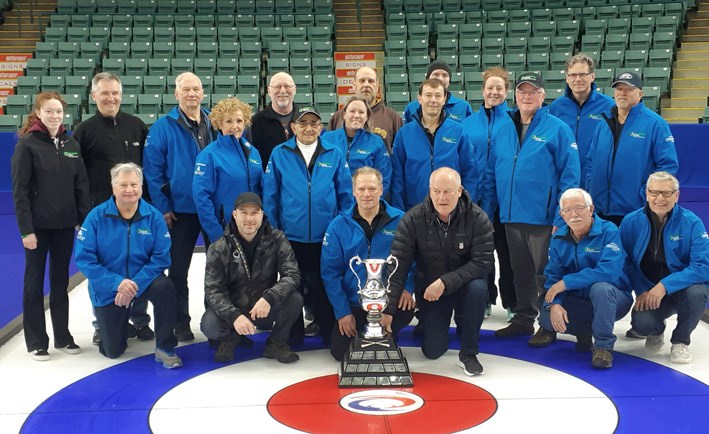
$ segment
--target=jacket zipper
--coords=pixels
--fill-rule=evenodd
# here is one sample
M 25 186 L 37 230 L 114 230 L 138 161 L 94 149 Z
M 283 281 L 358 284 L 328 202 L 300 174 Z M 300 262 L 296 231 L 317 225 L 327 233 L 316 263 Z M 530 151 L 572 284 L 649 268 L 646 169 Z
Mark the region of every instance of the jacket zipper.
M 130 250 L 131 244 L 131 231 L 132 221 L 128 223 L 127 228 L 127 248 L 126 263 L 125 265 L 126 269 L 126 278 L 130 278 L 129 267 Z

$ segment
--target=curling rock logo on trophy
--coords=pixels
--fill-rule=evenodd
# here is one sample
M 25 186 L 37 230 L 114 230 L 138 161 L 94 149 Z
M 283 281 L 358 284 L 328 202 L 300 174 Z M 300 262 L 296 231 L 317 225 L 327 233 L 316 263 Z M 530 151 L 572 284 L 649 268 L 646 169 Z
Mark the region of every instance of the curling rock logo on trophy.
M 393 337 L 385 333 L 381 325 L 382 313 L 387 306 L 389 290 L 389 283 L 385 286 L 382 280 L 382 273 L 387 264 L 394 264 L 393 274 L 399 266 L 396 257 L 390 255 L 387 259 L 362 259 L 358 256 L 352 257 L 349 263 L 350 268 L 357 278 L 361 306 L 367 313 L 367 323 L 364 334 L 355 337 L 348 352 L 341 363 L 339 375 L 339 387 L 376 387 L 413 386 L 413 380 L 406 360 L 394 341 Z M 364 265 L 367 275 L 367 280 L 363 288 L 360 278 L 352 265 Z

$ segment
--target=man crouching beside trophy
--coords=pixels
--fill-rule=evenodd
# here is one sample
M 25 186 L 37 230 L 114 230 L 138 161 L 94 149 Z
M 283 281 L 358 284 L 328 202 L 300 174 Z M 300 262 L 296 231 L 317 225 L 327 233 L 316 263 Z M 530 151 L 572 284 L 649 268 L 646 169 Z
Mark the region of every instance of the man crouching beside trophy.
M 493 263 L 493 240 L 492 225 L 486 215 L 471 199 L 468 193 L 462 188 L 460 175 L 451 168 L 439 168 L 431 174 L 429 182 L 429 194 L 424 200 L 406 213 L 397 229 L 391 248 L 391 254 L 398 259 L 398 268 L 390 277 L 390 303 L 385 309 L 384 314 L 390 313 L 403 294 L 408 271 L 415 260 L 417 270 L 415 293 L 423 329 L 422 340 L 422 352 L 428 359 L 437 359 L 448 350 L 450 322 L 454 308 L 461 315 L 458 324 L 460 339 L 459 365 L 467 376 L 482 374 L 483 368 L 477 358 L 479 334 L 488 300 L 486 277 Z
M 413 317 L 415 303 L 413 297 L 413 277 L 409 277 L 398 303 L 389 312 L 384 313 L 387 301 L 387 289 L 384 285 L 387 261 L 395 266 L 396 260 L 390 257 L 390 248 L 397 227 L 404 214 L 381 199 L 383 192 L 383 178 L 378 170 L 364 166 L 355 172 L 353 178 L 353 191 L 356 201 L 354 206 L 336 217 L 327 228 L 323 243 L 321 262 L 322 278 L 337 321 L 332 331 L 330 354 L 338 361 L 342 361 L 347 357 L 350 371 L 355 369 L 357 375 L 348 376 L 347 368 L 342 369 L 341 387 L 412 385 L 407 365 L 395 343 L 395 338 L 399 330 L 408 325 Z

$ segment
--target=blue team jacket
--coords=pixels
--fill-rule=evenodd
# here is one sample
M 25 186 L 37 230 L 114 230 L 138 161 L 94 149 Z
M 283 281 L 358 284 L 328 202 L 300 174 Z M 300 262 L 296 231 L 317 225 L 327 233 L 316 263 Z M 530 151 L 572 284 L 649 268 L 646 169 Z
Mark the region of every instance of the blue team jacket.
M 478 178 L 478 189 L 475 195 L 479 201 L 482 196 L 483 183 L 482 179 L 485 173 L 485 169 L 492 147 L 494 147 L 497 139 L 498 132 L 503 125 L 512 122 L 508 114 L 509 108 L 506 101 L 492 108 L 488 117 L 483 104 L 478 111 L 461 122 L 465 133 L 469 136 L 474 153 L 476 162 L 476 167 Z
M 195 203 L 200 222 L 209 239 L 212 243 L 222 236 L 226 225 L 230 220 L 234 202 L 238 195 L 243 192 L 252 192 L 261 196 L 263 171 L 261 158 L 258 150 L 242 137 L 239 141 L 232 135 L 225 136 L 220 134 L 218 138 L 197 155 L 192 188 Z
M 575 136 L 578 147 L 579 156 L 581 168 L 581 183 L 585 184 L 588 168 L 587 154 L 589 150 L 593 134 L 599 122 L 603 120 L 601 113 L 609 111 L 615 104 L 614 99 L 609 96 L 597 91 L 596 83 L 592 83 L 591 88 L 591 93 L 589 97 L 581 107 L 575 100 L 571 90 L 567 85 L 565 93 L 550 104 L 549 110 L 552 115 L 556 116 L 566 123 L 571 129 Z
M 694 213 L 676 204 L 665 225 L 663 232 L 664 253 L 667 266 L 671 274 L 661 280 L 668 293 L 673 293 L 699 283 L 709 284 L 709 238 L 702 220 Z M 637 296 L 651 289 L 658 282 L 650 282 L 645 276 L 640 267 L 641 262 L 649 243 L 651 235 L 651 224 L 645 207 L 628 214 L 623 220 L 620 229 L 622 243 L 627 255 L 623 276 L 623 283 L 627 290 L 634 290 Z
M 551 239 L 549 247 L 549 258 L 545 270 L 546 279 L 545 288 L 549 289 L 554 284 L 563 279 L 567 290 L 557 295 L 551 304 L 561 304 L 568 291 L 587 292 L 593 284 L 600 282 L 606 282 L 620 288 L 620 278 L 625 258 L 625 254 L 621 244 L 620 230 L 612 223 L 594 215 L 594 221 L 588 235 L 578 243 L 574 242 L 569 229 L 567 225 L 560 227 Z
M 643 206 L 646 200 L 645 185 L 649 175 L 658 171 L 666 171 L 675 175 L 679 166 L 674 141 L 667 122 L 641 102 L 631 109 L 621 133 L 617 149 L 614 145 L 614 137 L 607 121 L 601 122 L 595 130 L 588 156 L 589 171 L 586 184 L 588 192 L 592 195 L 597 212 L 607 215 L 625 215 Z M 606 119 L 610 118 L 610 113 L 604 113 Z
M 89 280 L 89 294 L 93 306 L 100 307 L 114 302 L 118 286 L 122 280 L 128 278 L 138 285 L 137 297 L 141 296 L 149 285 L 170 266 L 170 254 L 171 238 L 162 213 L 141 198 L 136 215 L 130 223 L 121 217 L 116 206 L 114 196 L 91 210 L 78 232 L 75 250 L 75 262 L 78 268 Z
M 197 213 L 192 192 L 192 182 L 196 158 L 201 149 L 191 132 L 179 122 L 186 122 L 177 105 L 167 114 L 156 121 L 149 130 L 144 149 L 143 168 L 144 174 L 153 205 L 164 214 L 170 211 L 185 213 Z M 212 131 L 208 117 L 209 113 L 206 109 L 201 109 L 201 115 L 205 118 L 208 131 Z M 212 136 L 211 141 L 216 138 Z
M 345 156 L 351 173 L 353 174 L 359 168 L 363 166 L 367 166 L 375 168 L 381 172 L 383 179 L 384 195 L 388 194 L 390 186 L 392 168 L 389 154 L 382 139 L 379 135 L 360 129 L 353 138 L 351 144 L 348 145 L 346 132 L 344 127 L 336 130 L 324 133 L 322 136 L 323 140 L 327 141 L 337 146 Z
M 444 106 L 444 110 L 446 111 L 447 117 L 457 122 L 460 122 L 474 113 L 468 102 L 457 97 L 450 93 Z M 414 121 L 419 117 L 417 114 L 421 108 L 420 103 L 416 100 L 414 100 L 405 107 L 404 116 L 404 122 L 407 123 Z
M 359 306 L 357 279 L 348 266 L 351 257 L 358 256 L 362 259 L 374 258 L 379 259 L 386 259 L 390 254 L 391 244 L 399 222 L 404 214 L 401 210 L 397 209 L 382 201 L 389 219 L 373 236 L 371 242 L 368 241 L 362 228 L 353 218 L 354 206 L 340 214 L 330 223 L 324 236 L 321 260 L 321 274 L 328 297 L 333 307 L 336 320 L 352 313 L 351 306 Z M 367 276 L 363 265 L 352 265 L 358 273 L 362 287 L 366 283 Z M 407 291 L 413 294 L 413 274 L 410 273 L 406 286 Z M 383 278 L 384 284 L 387 285 L 387 279 Z
M 498 204 L 500 209 L 500 219 L 502 223 L 519 223 L 562 226 L 564 223 L 558 212 L 558 204 L 562 193 L 567 189 L 579 186 L 579 164 L 577 148 L 572 132 L 567 125 L 557 118 L 549 114 L 548 107 L 541 107 L 534 116 L 522 144 L 520 144 L 514 122 L 505 125 L 499 132 L 486 167 L 486 173 L 483 179 L 484 186 L 481 206 L 491 219 Z
M 474 153 L 468 137 L 460 124 L 446 117 L 435 133 L 433 146 L 432 146 L 417 114 L 416 121 L 405 124 L 397 133 L 394 142 L 392 158 L 391 204 L 395 207 L 406 211 L 423 201 L 429 191 L 429 177 L 434 170 L 443 167 L 451 167 L 460 173 L 463 185 L 475 202 L 478 182 Z
M 275 147 L 269 161 L 263 180 L 263 197 L 264 209 L 272 225 L 284 232 L 290 241 L 309 243 L 320 243 L 328 225 L 337 214 L 353 205 L 351 175 L 343 154 L 331 143 L 318 138 L 321 150 L 314 155 L 312 175 L 308 170 L 293 138 Z

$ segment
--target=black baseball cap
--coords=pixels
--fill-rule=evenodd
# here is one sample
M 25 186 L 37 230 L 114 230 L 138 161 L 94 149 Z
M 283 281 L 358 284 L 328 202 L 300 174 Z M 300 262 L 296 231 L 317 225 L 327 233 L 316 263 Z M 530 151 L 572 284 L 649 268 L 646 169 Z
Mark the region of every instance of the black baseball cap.
M 235 201 L 234 206 L 234 210 L 243 205 L 249 204 L 253 204 L 259 206 L 259 208 L 263 209 L 261 198 L 257 194 L 250 192 L 244 192 L 239 195 Z
M 322 118 L 318 111 L 313 107 L 311 106 L 306 106 L 302 107 L 299 107 L 293 119 L 294 123 L 300 120 L 304 115 L 309 114 L 313 114 L 319 118 L 321 120 L 323 119 Z
M 545 84 L 544 80 L 540 74 L 533 72 L 525 72 L 519 76 L 515 85 L 515 90 L 522 84 L 527 83 L 532 85 L 537 88 L 544 88 Z
M 614 80 L 611 87 L 615 87 L 618 83 L 623 83 L 629 86 L 641 89 L 643 88 L 643 82 L 640 76 L 634 72 L 629 71 L 627 72 L 621 72 Z

